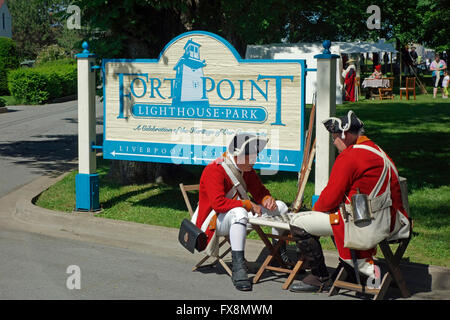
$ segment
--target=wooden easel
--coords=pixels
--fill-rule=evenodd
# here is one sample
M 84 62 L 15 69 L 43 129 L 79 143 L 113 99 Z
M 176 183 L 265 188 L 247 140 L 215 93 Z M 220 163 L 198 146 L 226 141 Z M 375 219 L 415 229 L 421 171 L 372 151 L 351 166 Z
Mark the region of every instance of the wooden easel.
M 291 211 L 295 212 L 299 212 L 301 208 L 303 201 L 303 196 L 307 181 L 312 167 L 312 163 L 314 159 L 316 150 L 315 145 L 315 139 L 311 146 L 315 117 L 315 113 L 316 105 L 315 100 L 316 96 L 314 95 L 312 107 L 310 115 L 309 123 L 303 155 L 302 165 L 301 169 L 299 173 L 298 185 L 298 189 L 296 197 L 292 205 Z

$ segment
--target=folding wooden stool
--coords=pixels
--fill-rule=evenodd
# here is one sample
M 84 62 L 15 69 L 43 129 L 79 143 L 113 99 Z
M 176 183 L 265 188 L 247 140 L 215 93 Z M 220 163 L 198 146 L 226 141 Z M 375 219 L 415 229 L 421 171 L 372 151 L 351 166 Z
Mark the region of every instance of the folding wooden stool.
M 388 242 L 386 239 L 379 243 L 380 248 L 385 258 L 388 269 L 381 282 L 380 288 L 369 288 L 361 284 L 357 284 L 350 282 L 346 282 L 345 280 L 348 274 L 344 265 L 345 262 L 340 261 L 337 270 L 337 276 L 329 292 L 329 296 L 337 295 L 341 289 L 345 289 L 375 296 L 372 300 L 382 300 L 387 292 L 393 279 L 401 291 L 402 297 L 407 298 L 411 296 L 407 287 L 399 266 L 400 261 L 409 243 L 411 236 L 409 238 Z M 400 243 L 400 244 L 394 254 L 392 251 L 390 245 L 396 243 Z
M 207 267 L 211 267 L 217 265 L 219 262 L 231 278 L 232 272 L 228 266 L 223 259 L 231 250 L 231 246 L 225 250 L 221 254 L 220 252 L 218 257 L 212 257 L 206 254 L 192 269 L 193 272 L 200 268 Z M 180 183 L 180 189 L 191 218 L 194 213 L 194 211 L 188 196 L 187 192 L 192 191 L 199 191 L 199 184 L 193 185 L 185 185 L 182 183 Z M 219 252 L 222 247 L 227 243 L 229 243 L 229 239 L 226 237 L 219 242 Z M 209 258 L 213 258 L 214 260 L 212 263 L 204 264 Z
M 303 265 L 303 261 L 299 260 L 295 263 L 290 265 L 294 268 L 289 269 L 287 264 L 283 262 L 279 253 L 279 250 L 283 242 L 288 241 L 296 241 L 288 231 L 287 234 L 279 236 L 280 235 L 267 234 L 262 230 L 259 224 L 258 218 L 251 218 L 249 222 L 251 223 L 253 228 L 257 233 L 261 239 L 264 243 L 269 252 L 267 257 L 257 272 L 253 279 L 253 283 L 256 284 L 259 280 L 264 272 L 268 270 L 290 274 L 284 283 L 282 287 L 283 291 L 284 290 L 288 289 Z M 274 267 L 269 264 L 275 259 L 281 267 Z M 274 247 L 269 239 L 270 238 L 277 239 L 278 241 Z

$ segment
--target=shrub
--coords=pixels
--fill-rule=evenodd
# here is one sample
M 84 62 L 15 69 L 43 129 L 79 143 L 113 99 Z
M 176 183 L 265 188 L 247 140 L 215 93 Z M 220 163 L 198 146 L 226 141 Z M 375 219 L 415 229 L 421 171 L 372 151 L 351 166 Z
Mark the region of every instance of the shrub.
M 39 53 L 36 59 L 36 65 L 41 65 L 51 61 L 55 61 L 63 59 L 68 58 L 68 55 L 65 50 L 61 47 L 55 44 L 54 45 L 50 45 L 43 48 Z
M 12 39 L 4 37 L 0 37 L 0 95 L 9 95 L 7 80 L 7 74 L 9 70 L 15 69 L 19 67 L 19 60 L 14 41 Z
M 11 93 L 19 102 L 30 104 L 43 104 L 53 99 L 70 95 L 75 94 L 77 90 L 77 67 L 73 60 L 60 60 L 43 64 L 34 68 L 24 68 L 11 71 L 8 76 L 8 85 Z

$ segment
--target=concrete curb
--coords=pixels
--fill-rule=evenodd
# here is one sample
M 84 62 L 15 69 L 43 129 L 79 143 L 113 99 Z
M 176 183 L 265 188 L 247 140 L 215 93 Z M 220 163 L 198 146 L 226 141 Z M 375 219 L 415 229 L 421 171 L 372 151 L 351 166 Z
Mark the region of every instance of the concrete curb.
M 84 241 L 91 241 L 156 254 L 162 256 L 172 255 L 184 260 L 190 260 L 194 263 L 200 259 L 198 254 L 192 255 L 178 244 L 178 230 L 176 229 L 97 217 L 90 213 L 67 213 L 49 210 L 36 206 L 32 202 L 40 193 L 65 176 L 65 174 L 56 178 L 42 177 L 16 191 L 20 194 L 17 200 L 13 216 L 18 221 L 29 226 L 27 230 L 46 234 L 58 237 L 67 237 Z M 438 299 L 450 299 L 450 268 L 412 263 L 400 264 L 409 288 L 416 298 L 430 298 L 431 293 L 436 291 Z M 247 244 L 246 256 L 249 261 L 256 261 L 264 248 L 261 241 L 248 239 Z M 338 257 L 336 252 L 324 251 L 326 262 L 329 267 L 337 267 Z M 381 265 L 383 269 L 383 261 Z

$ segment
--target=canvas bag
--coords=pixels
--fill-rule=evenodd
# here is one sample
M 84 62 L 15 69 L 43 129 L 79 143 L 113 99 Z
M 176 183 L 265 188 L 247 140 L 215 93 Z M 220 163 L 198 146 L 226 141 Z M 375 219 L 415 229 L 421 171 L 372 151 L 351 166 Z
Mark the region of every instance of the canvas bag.
M 344 220 L 345 225 L 344 236 L 344 247 L 352 249 L 363 250 L 367 250 L 373 248 L 383 240 L 389 237 L 390 233 L 390 227 L 391 219 L 390 208 L 392 204 L 390 188 L 391 178 L 391 163 L 384 152 L 365 145 L 355 145 L 354 148 L 361 148 L 372 152 L 383 158 L 384 168 L 379 180 L 369 196 L 369 206 L 372 217 L 371 221 L 358 225 L 354 223 L 352 213 L 352 208 L 350 204 L 345 204 L 345 208 L 349 215 L 347 221 Z M 376 196 L 379 192 L 386 178 L 388 174 L 388 183 L 385 192 L 379 196 Z

